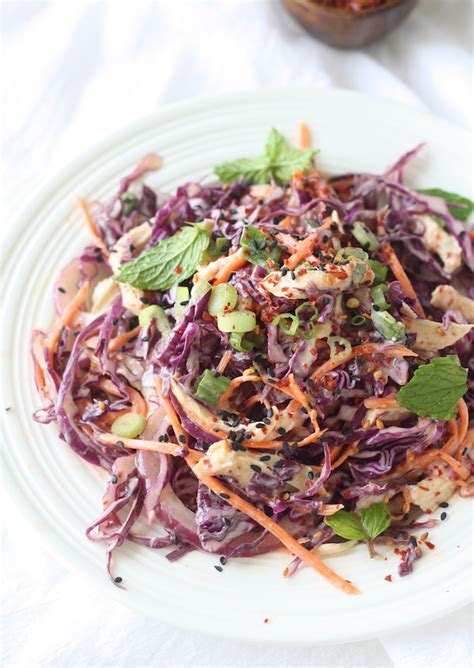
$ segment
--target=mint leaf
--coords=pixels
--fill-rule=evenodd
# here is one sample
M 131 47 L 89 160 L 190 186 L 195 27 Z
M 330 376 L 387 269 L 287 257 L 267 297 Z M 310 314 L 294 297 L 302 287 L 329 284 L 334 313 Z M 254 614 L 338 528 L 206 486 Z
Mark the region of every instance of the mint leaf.
M 359 514 L 362 526 L 368 538 L 373 539 L 385 531 L 390 526 L 391 522 L 390 513 L 386 504 L 382 502 L 371 505 L 370 507 L 360 510 Z
M 332 528 L 337 535 L 348 540 L 366 540 L 367 537 L 365 533 L 361 522 L 355 513 L 342 510 L 340 510 L 333 515 L 325 518 L 325 523 Z
M 137 258 L 121 266 L 118 274 L 115 278 L 118 282 L 125 283 L 137 288 L 151 290 L 166 290 L 176 284 L 185 280 L 194 274 L 210 241 L 210 236 L 206 229 L 198 225 L 184 226 L 178 233 L 171 237 L 164 239 L 155 247 L 147 249 Z
M 337 535 L 348 540 L 357 540 L 370 541 L 385 531 L 391 525 L 391 517 L 387 505 L 382 502 L 374 504 L 367 508 L 361 510 L 357 513 L 341 510 L 329 517 L 324 518 L 325 523 L 332 528 Z
M 245 228 L 240 241 L 243 251 L 243 256 L 253 264 L 260 265 L 264 267 L 268 267 L 266 260 L 269 258 L 276 262 L 280 259 L 281 251 L 276 242 L 269 234 L 264 232 L 253 225 L 248 225 Z
M 455 417 L 457 410 L 457 403 L 467 390 L 467 370 L 460 366 L 456 357 L 452 355 L 433 359 L 430 363 L 418 367 L 412 378 L 397 394 L 397 400 L 400 405 L 420 416 L 440 420 L 448 420 Z
M 216 174 L 223 183 L 230 183 L 241 177 L 254 184 L 268 183 L 272 176 L 278 184 L 290 181 L 293 174 L 296 170 L 304 171 L 308 169 L 314 156 L 317 152 L 313 149 L 300 150 L 290 147 L 283 136 L 276 129 L 272 129 L 267 138 L 264 149 L 264 155 L 253 158 L 244 158 L 229 162 L 222 163 L 214 168 Z
M 467 198 L 460 195 L 437 188 L 432 188 L 430 189 L 419 189 L 418 192 L 431 196 L 434 196 L 442 198 L 446 201 L 450 212 L 453 217 L 463 222 L 467 221 L 469 217 L 474 211 L 474 202 Z M 450 204 L 460 205 L 462 206 L 450 206 Z

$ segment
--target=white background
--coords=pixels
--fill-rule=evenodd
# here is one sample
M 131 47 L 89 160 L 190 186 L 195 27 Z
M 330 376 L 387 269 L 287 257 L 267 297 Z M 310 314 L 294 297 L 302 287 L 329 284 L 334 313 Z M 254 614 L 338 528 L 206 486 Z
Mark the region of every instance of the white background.
M 472 5 L 470 0 L 423 0 L 403 25 L 379 43 L 358 51 L 337 51 L 314 40 L 289 16 L 277 1 L 227 2 L 168 0 L 147 3 L 136 0 L 90 3 L 65 0 L 58 2 L 1 2 L 1 26 L 3 66 L 2 230 L 13 224 L 15 211 L 29 195 L 79 153 L 113 131 L 167 103 L 197 95 L 282 85 L 333 86 L 352 88 L 430 111 L 469 129 L 472 115 Z M 164 666 L 352 666 L 469 666 L 473 656 L 471 613 L 468 608 L 412 633 L 335 647 L 273 648 L 212 639 L 160 624 L 101 598 L 79 573 L 70 573 L 35 542 L 7 498 L 1 502 L 3 522 L 2 541 L 2 666 Z M 413 605 L 429 605 L 429 601 L 415 601 Z

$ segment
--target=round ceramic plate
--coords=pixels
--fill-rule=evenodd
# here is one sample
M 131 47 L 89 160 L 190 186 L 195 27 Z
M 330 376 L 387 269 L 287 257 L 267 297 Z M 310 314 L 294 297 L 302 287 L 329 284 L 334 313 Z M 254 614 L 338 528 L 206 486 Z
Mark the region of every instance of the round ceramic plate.
M 430 533 L 436 549 L 426 550 L 411 576 L 400 579 L 397 574 L 398 559 L 391 553 L 370 561 L 364 545 L 345 555 L 328 559 L 329 565 L 361 588 L 361 596 L 348 596 L 330 586 L 309 568 L 302 568 L 291 578 L 281 577 L 290 556 L 282 552 L 247 560 L 232 560 L 221 573 L 214 569 L 217 557 L 195 552 L 172 564 L 161 553 L 132 544 L 123 545 L 114 561 L 114 571 L 123 577 L 128 591 L 116 590 L 106 577 L 103 547 L 86 541 L 84 529 L 100 512 L 104 479 L 100 471 L 83 463 L 59 438 L 56 427 L 36 424 L 30 416 L 37 405 L 30 364 L 29 339 L 33 327 L 49 327 L 53 316 L 52 285 L 58 270 L 83 247 L 87 239 L 72 198 L 104 199 L 113 194 L 119 180 L 146 152 L 156 152 L 165 157 L 165 167 L 147 181 L 169 192 L 180 183 L 210 174 L 215 163 L 260 152 L 267 132 L 274 126 L 295 142 L 298 122 L 304 119 L 312 129 L 314 145 L 320 148 L 319 167 L 325 173 L 368 171 L 380 173 L 406 150 L 425 140 L 428 146 L 409 176 L 416 187 L 437 186 L 465 194 L 470 192 L 470 136 L 442 121 L 384 101 L 341 90 L 286 90 L 241 94 L 186 102 L 171 106 L 117 134 L 72 164 L 29 204 L 15 226 L 5 253 L 4 312 L 8 314 L 2 352 L 5 405 L 13 407 L 6 415 L 5 480 L 17 504 L 50 547 L 72 567 L 90 575 L 91 587 L 104 587 L 104 593 L 164 621 L 192 629 L 240 639 L 285 643 L 343 642 L 368 637 L 426 621 L 456 609 L 469 601 L 470 563 L 470 502 L 457 499 L 450 506 L 449 519 Z M 391 573 L 392 583 L 383 579 Z

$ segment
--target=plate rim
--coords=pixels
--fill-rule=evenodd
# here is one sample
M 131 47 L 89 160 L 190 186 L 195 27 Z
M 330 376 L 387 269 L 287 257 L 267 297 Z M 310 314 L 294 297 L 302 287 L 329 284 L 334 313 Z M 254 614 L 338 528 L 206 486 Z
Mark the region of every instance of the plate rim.
M 259 91 L 250 90 L 219 95 L 193 97 L 166 105 L 161 109 L 128 124 L 88 147 L 63 168 L 59 168 L 32 192 L 14 217 L 14 221 L 2 239 L 2 254 L 7 255 L 18 237 L 22 237 L 35 210 L 39 210 L 54 190 L 69 182 L 85 165 L 97 158 L 100 153 L 105 153 L 123 142 L 137 131 L 142 131 L 153 125 L 160 126 L 171 114 L 192 113 L 192 109 L 199 109 L 214 103 L 226 105 L 232 102 L 267 102 L 274 97 L 293 93 L 313 95 L 319 92 L 324 95 L 347 96 L 402 110 L 407 114 L 449 128 L 450 133 L 456 133 L 460 137 L 471 138 L 470 132 L 432 114 L 382 98 L 342 88 L 309 88 L 299 87 L 270 88 Z M 148 605 L 142 605 L 132 596 L 124 601 L 123 593 L 112 587 L 106 577 L 102 582 L 88 571 L 83 577 L 111 594 L 120 602 L 135 610 L 149 615 L 173 626 L 208 635 L 237 640 L 285 645 L 298 644 L 316 645 L 341 644 L 381 636 L 393 629 L 393 625 L 387 623 L 383 630 L 378 629 L 376 636 L 369 632 L 344 633 L 343 638 L 303 642 L 299 639 L 266 637 L 260 628 L 251 636 L 230 628 L 228 633 L 220 631 L 214 632 L 200 623 L 189 623 L 186 617 L 178 625 L 167 620 L 165 615 L 152 614 Z M 15 478 L 7 475 L 8 467 L 3 467 L 2 474 L 5 488 L 23 521 L 31 527 L 42 545 L 70 571 L 79 571 L 82 557 L 74 558 L 75 552 L 69 543 L 60 541 L 54 532 L 43 535 L 25 509 L 23 492 L 15 483 Z M 464 602 L 457 599 L 450 604 L 445 604 L 442 611 L 435 610 L 416 622 L 411 621 L 396 625 L 397 632 L 427 623 L 461 608 L 472 600 L 466 590 Z M 5 374 L 8 363 L 1 354 L 1 377 Z M 8 417 L 4 414 L 6 440 L 12 436 L 9 432 Z M 2 342 L 10 328 L 7 324 L 2 332 Z

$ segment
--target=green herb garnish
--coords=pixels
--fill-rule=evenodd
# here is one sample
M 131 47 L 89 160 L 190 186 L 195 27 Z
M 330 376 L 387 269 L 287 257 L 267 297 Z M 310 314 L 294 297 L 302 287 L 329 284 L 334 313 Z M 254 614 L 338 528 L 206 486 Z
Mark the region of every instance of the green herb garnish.
M 313 149 L 299 150 L 289 146 L 282 134 L 272 128 L 267 138 L 264 149 L 264 154 L 255 158 L 242 158 L 234 161 L 222 163 L 216 166 L 214 170 L 216 174 L 223 183 L 230 183 L 242 177 L 247 181 L 254 184 L 268 183 L 272 176 L 277 183 L 286 183 L 290 181 L 294 172 L 298 170 L 305 171 L 310 167 L 313 158 L 317 152 Z
M 279 261 L 281 255 L 281 251 L 276 242 L 269 234 L 264 232 L 253 225 L 246 225 L 240 241 L 243 251 L 243 255 L 249 262 L 268 268 L 267 259 L 269 258 L 275 262 Z
M 431 188 L 429 189 L 420 189 L 417 191 L 424 195 L 440 197 L 445 200 L 449 209 L 450 214 L 455 218 L 465 223 L 474 211 L 474 202 L 466 197 L 437 188 Z M 462 205 L 460 206 L 449 206 L 451 205 Z
M 371 541 L 386 530 L 391 525 L 391 517 L 387 505 L 382 502 L 372 505 L 355 513 L 341 510 L 329 517 L 325 518 L 325 523 L 332 528 L 337 535 L 348 540 L 354 540 Z
M 398 403 L 412 412 L 420 416 L 445 421 L 454 418 L 456 414 L 458 401 L 467 392 L 467 370 L 460 366 L 456 357 L 451 355 L 445 357 L 435 358 L 429 363 L 418 367 L 412 378 L 397 394 Z

